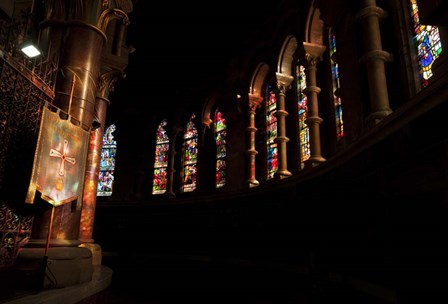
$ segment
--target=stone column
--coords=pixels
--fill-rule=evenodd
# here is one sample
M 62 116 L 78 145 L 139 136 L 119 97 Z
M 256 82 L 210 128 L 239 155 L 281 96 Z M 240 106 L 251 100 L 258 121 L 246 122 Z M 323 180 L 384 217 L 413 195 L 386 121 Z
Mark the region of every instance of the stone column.
M 281 179 L 286 178 L 293 174 L 287 170 L 287 143 L 290 139 L 286 135 L 286 117 L 288 113 L 285 109 L 285 96 L 286 90 L 290 89 L 290 85 L 293 80 L 292 76 L 279 73 L 276 73 L 278 93 L 277 97 L 277 109 L 274 115 L 276 116 L 277 120 L 277 136 L 275 140 L 277 144 L 278 154 L 278 162 L 279 166 L 277 172 L 274 174 L 275 178 Z
M 366 64 L 369 91 L 370 105 L 371 106 L 370 113 L 367 119 L 368 125 L 372 126 L 378 123 L 392 112 L 390 108 L 388 94 L 385 69 L 385 62 L 391 60 L 391 55 L 387 52 L 382 50 L 381 36 L 379 22 L 380 17 L 384 17 L 385 13 L 382 9 L 376 6 L 376 0 L 363 0 L 362 3 L 363 8 L 357 13 L 357 19 L 362 20 L 363 30 L 363 34 L 365 49 L 365 54 L 361 57 L 360 62 Z
M 318 44 L 304 42 L 302 51 L 303 55 L 303 64 L 305 68 L 306 80 L 306 87 L 304 91 L 308 100 L 308 114 L 305 122 L 309 128 L 310 144 L 310 158 L 305 163 L 305 165 L 313 167 L 321 163 L 326 161 L 321 154 L 320 125 L 324 120 L 319 116 L 318 101 L 318 95 L 321 90 L 317 85 L 316 74 L 317 74 L 317 70 L 316 66 L 322 55 L 326 47 Z
M 81 213 L 79 236 L 82 246 L 87 247 L 93 252 L 93 265 L 101 265 L 101 249 L 99 245 L 93 243 L 94 241 L 92 237 L 97 195 L 97 188 L 99 176 L 99 170 L 103 138 L 105 127 L 107 109 L 110 103 L 108 96 L 111 88 L 116 80 L 124 75 L 121 71 L 110 71 L 100 75 L 98 94 L 96 98 L 95 113 L 95 120 L 100 126 L 96 129 L 90 131 L 89 147 L 83 193 L 83 201 Z
M 248 133 L 248 148 L 246 152 L 248 159 L 248 167 L 247 171 L 248 181 L 247 181 L 249 188 L 255 187 L 259 185 L 259 183 L 256 179 L 256 167 L 255 158 L 258 153 L 255 147 L 255 136 L 257 129 L 255 126 L 255 115 L 256 109 L 260 107 L 263 100 L 262 97 L 249 94 L 249 126 L 245 129 Z
M 60 35 L 59 45 L 60 55 L 57 69 L 58 73 L 55 86 L 55 92 L 54 105 L 72 117 L 84 130 L 90 130 L 94 119 L 102 54 L 106 39 L 105 32 L 110 21 L 119 18 L 128 20 L 126 15 L 123 11 L 104 7 L 97 1 L 74 0 L 65 2 L 55 1 L 48 2 L 46 8 L 46 19 L 41 25 L 42 37 L 46 38 L 51 37 L 56 38 L 55 35 Z M 78 207 L 75 211 L 71 203 L 56 207 L 54 214 L 54 222 L 52 227 L 51 246 L 76 246 L 80 244 L 79 238 L 81 211 Z M 35 224 L 33 228 L 33 244 L 44 245 L 46 241 L 47 228 L 51 213 L 50 207 L 41 214 L 35 216 Z

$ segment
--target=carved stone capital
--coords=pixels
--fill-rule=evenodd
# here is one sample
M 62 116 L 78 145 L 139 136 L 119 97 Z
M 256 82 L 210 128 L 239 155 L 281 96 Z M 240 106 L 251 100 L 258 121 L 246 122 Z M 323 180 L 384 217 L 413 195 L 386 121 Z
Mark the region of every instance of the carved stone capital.
M 293 76 L 280 73 L 276 73 L 277 84 L 276 82 L 277 87 L 281 93 L 284 93 L 289 89 L 292 82 L 294 78 Z
M 255 112 L 256 109 L 260 107 L 263 100 L 263 98 L 257 95 L 249 94 L 249 106 L 250 110 Z
M 114 85 L 117 80 L 121 78 L 125 78 L 126 76 L 124 72 L 123 71 L 115 70 L 111 70 L 100 75 L 98 83 L 98 90 L 97 95 L 101 97 L 108 97 L 108 93 L 114 89 Z
M 314 43 L 303 42 L 302 48 L 301 48 L 300 52 L 300 56 L 305 66 L 311 67 L 315 67 L 317 63 L 317 62 L 321 60 L 322 56 L 326 49 L 326 46 Z
M 203 122 L 202 120 L 203 125 L 207 128 L 210 128 L 210 126 L 213 122 L 214 121 L 210 118 L 210 114 L 206 114 L 203 118 Z
M 317 64 L 320 60 L 320 58 L 319 57 L 315 57 L 312 55 L 308 53 L 305 53 L 302 59 L 302 63 L 306 69 L 315 69 L 317 65 Z
M 102 12 L 98 19 L 96 27 L 104 33 L 106 32 L 108 24 L 109 24 L 111 20 L 117 19 L 121 19 L 123 23 L 123 25 L 128 26 L 130 22 L 129 18 L 126 12 L 119 9 L 107 9 Z

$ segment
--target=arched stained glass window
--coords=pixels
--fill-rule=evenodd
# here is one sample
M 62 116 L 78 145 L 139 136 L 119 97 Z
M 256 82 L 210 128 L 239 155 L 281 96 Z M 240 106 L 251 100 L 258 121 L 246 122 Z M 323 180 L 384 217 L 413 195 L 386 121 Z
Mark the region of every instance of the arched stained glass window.
M 114 178 L 115 158 L 116 154 L 117 144 L 112 133 L 116 130 L 116 126 L 112 123 L 105 131 L 103 138 L 103 142 L 101 154 L 100 159 L 100 167 L 98 183 L 97 188 L 97 196 L 111 196 L 112 194 Z
M 268 85 L 266 92 L 266 115 L 267 149 L 267 179 L 273 178 L 275 173 L 278 169 L 278 152 L 277 143 L 274 141 L 277 137 L 277 119 L 275 115 L 277 108 L 276 99 L 276 95 L 271 85 Z
M 196 189 L 197 163 L 197 159 L 198 133 L 196 128 L 194 124 L 195 114 L 192 115 L 188 123 L 187 123 L 184 135 L 183 175 L 183 183 L 182 188 L 183 192 L 190 192 Z
M 333 93 L 334 105 L 335 111 L 336 133 L 338 140 L 343 138 L 344 134 L 342 112 L 342 102 L 340 96 L 339 68 L 337 61 L 337 56 L 336 39 L 332 29 L 330 28 L 329 36 L 329 40 L 330 48 L 329 46 L 332 73 Z
M 224 186 L 226 182 L 226 157 L 227 153 L 226 148 L 226 144 L 227 128 L 226 121 L 221 112 L 220 112 L 218 108 L 215 112 L 214 123 L 214 136 L 216 148 L 216 168 L 215 187 L 219 188 Z
M 169 137 L 165 129 L 167 122 L 166 120 L 163 120 L 158 127 L 156 134 L 156 140 L 155 153 L 154 166 L 153 185 L 152 194 L 162 194 L 166 192 L 167 186 L 167 174 L 169 146 Z
M 413 22 L 414 43 L 417 49 L 417 54 L 419 65 L 419 74 L 423 87 L 428 86 L 428 80 L 433 74 L 431 70 L 432 65 L 434 62 L 440 55 L 442 51 L 442 47 L 438 28 L 434 26 L 420 24 L 417 0 L 410 0 L 411 11 L 411 15 Z
M 309 129 L 306 123 L 306 119 L 308 114 L 307 97 L 304 91 L 306 87 L 306 81 L 305 68 L 301 65 L 297 65 L 296 68 L 297 90 L 298 96 L 298 122 L 300 143 L 300 156 L 302 165 L 304 161 L 309 160 L 310 154 Z

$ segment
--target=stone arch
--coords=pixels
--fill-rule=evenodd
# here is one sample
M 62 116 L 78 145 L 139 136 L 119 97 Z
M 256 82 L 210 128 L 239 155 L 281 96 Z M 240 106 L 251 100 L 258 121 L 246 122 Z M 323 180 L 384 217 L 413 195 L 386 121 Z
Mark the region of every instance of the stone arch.
M 312 2 L 308 14 L 305 32 L 305 42 L 323 45 L 324 22 L 320 18 L 320 10 L 315 5 L 313 0 Z
M 218 96 L 215 94 L 211 96 L 210 97 L 206 102 L 203 107 L 202 114 L 202 124 L 207 127 L 209 127 L 212 122 L 211 116 L 211 112 L 214 110 L 216 103 L 217 105 Z
M 296 38 L 292 35 L 289 35 L 285 40 L 281 49 L 278 60 L 277 72 L 286 75 L 292 75 L 292 70 L 293 64 L 294 54 L 298 46 Z
M 250 84 L 249 94 L 253 96 L 262 97 L 261 92 L 262 94 L 263 86 L 264 82 L 269 72 L 269 66 L 265 63 L 259 63 L 252 76 L 252 78 Z

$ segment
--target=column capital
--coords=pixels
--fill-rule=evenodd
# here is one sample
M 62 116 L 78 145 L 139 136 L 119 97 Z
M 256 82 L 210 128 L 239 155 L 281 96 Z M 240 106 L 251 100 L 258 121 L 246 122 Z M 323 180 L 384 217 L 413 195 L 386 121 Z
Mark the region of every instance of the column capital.
M 96 94 L 100 97 L 108 96 L 110 91 L 111 93 L 114 89 L 114 85 L 115 83 L 119 78 L 123 79 L 127 76 L 126 75 L 123 71 L 116 70 L 112 70 L 101 74 L 98 81 L 98 94 Z
M 205 128 L 210 128 L 210 126 L 213 122 L 213 121 L 210 117 L 210 113 L 206 113 L 208 114 L 204 115 L 202 122 L 203 126 L 207 127 Z
M 257 95 L 249 94 L 249 109 L 250 107 L 251 111 L 255 111 L 256 109 L 260 107 L 263 100 L 263 98 L 262 97 Z
M 277 71 L 276 76 L 277 82 L 276 84 L 278 89 L 283 93 L 287 90 L 289 89 L 291 84 L 294 79 L 294 77 L 290 75 L 279 73 Z
M 321 60 L 322 56 L 326 49 L 326 46 L 314 43 L 303 42 L 303 43 L 302 47 L 300 51 L 300 55 L 301 61 L 303 61 L 305 65 L 307 65 L 310 67 L 315 67 L 317 63 L 317 62 Z

